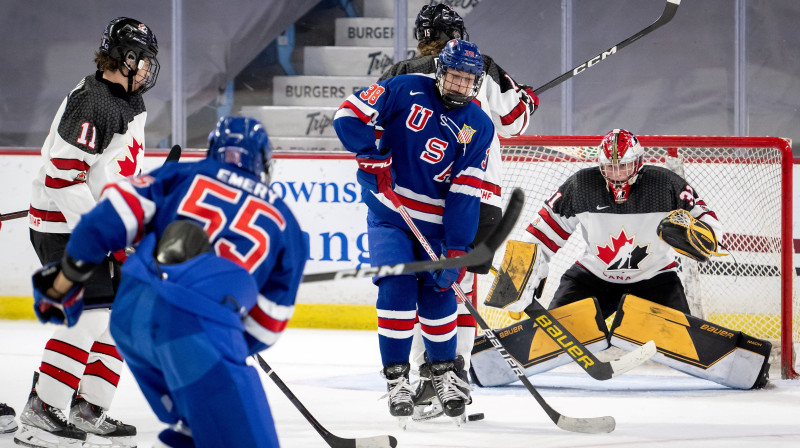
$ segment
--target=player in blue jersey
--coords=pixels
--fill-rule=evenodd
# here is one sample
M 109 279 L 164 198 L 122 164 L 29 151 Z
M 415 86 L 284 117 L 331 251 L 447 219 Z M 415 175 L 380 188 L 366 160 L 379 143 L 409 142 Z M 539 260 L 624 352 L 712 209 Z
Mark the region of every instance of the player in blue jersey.
M 494 130 L 491 120 L 473 100 L 484 78 L 483 61 L 476 45 L 459 39 L 448 41 L 439 58 L 439 69 L 434 79 L 421 75 L 401 75 L 376 83 L 349 96 L 335 114 L 334 127 L 345 148 L 355 153 L 359 168 L 357 177 L 364 190 L 364 200 L 369 208 L 367 219 L 370 259 L 373 266 L 427 259 L 426 254 L 386 195 L 391 190 L 397 195 L 432 246 L 444 256 L 451 257 L 465 253 L 473 240 L 478 224 L 481 187 Z M 447 416 L 462 419 L 465 407 L 463 389 L 470 387 L 459 378 L 456 360 L 456 301 L 450 285 L 464 277 L 465 269 L 454 268 L 436 272 L 375 278 L 379 290 L 377 304 L 379 343 L 391 414 L 404 420 L 413 413 L 412 389 L 409 383 L 409 357 L 415 321 L 418 314 L 437 392 Z
M 286 204 L 269 189 L 270 144 L 266 131 L 257 120 L 241 117 L 224 117 L 210 136 L 207 159 L 197 163 L 168 163 L 153 172 L 106 186 L 99 205 L 82 217 L 71 238 L 62 262 L 47 266 L 34 275 L 35 311 L 41 320 L 74 324 L 80 314 L 80 285 L 108 252 L 136 244 L 136 250 L 123 266 L 123 275 L 111 317 L 111 333 L 158 419 L 173 426 L 159 434 L 160 443 L 174 447 L 268 447 L 279 446 L 273 422 L 258 373 L 245 363 L 247 357 L 274 344 L 290 319 L 308 248 L 299 226 Z

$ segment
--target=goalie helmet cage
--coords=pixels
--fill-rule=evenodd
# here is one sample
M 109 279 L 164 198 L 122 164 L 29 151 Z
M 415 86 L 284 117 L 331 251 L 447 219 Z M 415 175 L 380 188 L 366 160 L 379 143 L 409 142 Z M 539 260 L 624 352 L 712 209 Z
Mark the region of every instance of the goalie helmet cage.
M 705 264 L 678 255 L 679 271 L 694 315 L 725 327 L 773 342 L 773 366 L 779 359 L 783 378 L 798 378 L 794 355 L 800 340 L 800 307 L 796 288 L 792 228 L 792 154 L 790 140 L 768 137 L 638 136 L 645 150 L 645 163 L 664 166 L 684 176 L 717 214 L 724 229 L 721 242 L 733 256 L 715 257 Z M 527 225 L 539 211 L 543 202 L 573 173 L 580 169 L 596 165 L 597 150 L 603 136 L 522 136 L 514 139 L 502 139 L 504 192 L 520 186 L 526 194 L 525 206 L 517 226 L 509 239 L 520 239 Z M 557 288 L 561 275 L 584 251 L 585 245 L 580 238 L 572 236 L 551 262 L 548 281 L 541 298 L 542 305 L 547 306 Z M 479 310 L 492 328 L 501 328 L 514 323 L 516 315 L 482 305 Z M 480 297 L 485 297 L 492 280 L 491 274 L 479 279 Z M 495 256 L 494 266 L 502 261 L 503 253 L 501 249 Z

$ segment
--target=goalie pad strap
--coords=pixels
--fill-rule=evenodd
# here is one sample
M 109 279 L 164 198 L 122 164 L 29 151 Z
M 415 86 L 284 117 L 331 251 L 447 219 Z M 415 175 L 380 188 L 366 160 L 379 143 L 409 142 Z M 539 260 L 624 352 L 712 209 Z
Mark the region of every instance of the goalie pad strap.
M 508 352 L 525 370 L 526 376 L 544 372 L 569 363 L 574 360 L 587 366 L 592 362 L 582 350 L 560 333 L 560 329 L 551 326 L 546 316 L 542 316 L 536 320 L 527 319 L 501 329 L 494 330 Z M 605 323 L 602 319 L 596 299 L 588 298 L 550 310 L 551 314 L 590 351 L 594 353 L 607 349 L 609 345 L 607 340 L 608 332 Z M 481 386 L 500 386 L 519 380 L 502 357 L 485 336 L 481 335 L 475 341 L 472 352 L 472 366 L 470 370 L 473 380 Z M 547 330 L 551 335 L 543 333 Z
M 768 360 L 771 348 L 771 342 L 751 337 L 739 331 L 728 329 L 681 312 L 632 295 L 626 295 L 621 301 L 611 328 L 611 345 L 627 350 L 635 348 L 650 340 L 655 340 L 658 351 L 653 360 L 694 376 L 710 380 L 732 388 L 749 389 L 758 386 L 763 371 L 768 368 Z

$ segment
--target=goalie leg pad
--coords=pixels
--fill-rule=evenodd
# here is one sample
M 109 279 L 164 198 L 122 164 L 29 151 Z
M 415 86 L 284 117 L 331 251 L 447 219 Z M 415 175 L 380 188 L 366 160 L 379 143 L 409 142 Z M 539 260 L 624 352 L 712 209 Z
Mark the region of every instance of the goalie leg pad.
M 585 365 L 592 362 L 583 352 L 551 325 L 546 316 L 542 316 L 536 320 L 527 319 L 502 329 L 494 330 L 509 354 L 519 362 L 525 370 L 526 377 L 570 363 L 574 360 Z M 598 304 L 594 298 L 587 298 L 549 311 L 559 322 L 594 354 L 610 347 L 607 340 L 608 332 L 601 317 Z M 482 386 L 499 386 L 511 383 L 518 379 L 502 357 L 493 347 L 486 337 L 484 334 L 476 338 L 472 353 L 472 365 L 470 371 L 475 382 Z
M 611 329 L 611 345 L 630 351 L 650 340 L 655 340 L 658 351 L 653 360 L 688 374 L 734 388 L 742 389 L 759 388 L 766 384 L 771 346 L 770 342 L 751 337 L 739 331 L 728 329 L 681 312 L 632 295 L 626 295 L 621 302 Z

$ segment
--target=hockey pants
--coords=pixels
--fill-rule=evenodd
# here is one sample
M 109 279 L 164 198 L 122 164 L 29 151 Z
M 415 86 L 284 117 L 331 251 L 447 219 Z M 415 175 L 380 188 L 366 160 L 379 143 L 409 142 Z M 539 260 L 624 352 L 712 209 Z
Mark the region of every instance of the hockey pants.
M 145 283 L 130 276 L 123 279 L 111 316 L 111 332 L 150 406 L 162 422 L 174 424 L 181 420 L 189 424 L 196 447 L 279 447 L 278 440 L 266 395 L 257 372 L 245 362 L 248 355 L 248 348 L 241 330 L 210 321 L 172 306 Z

